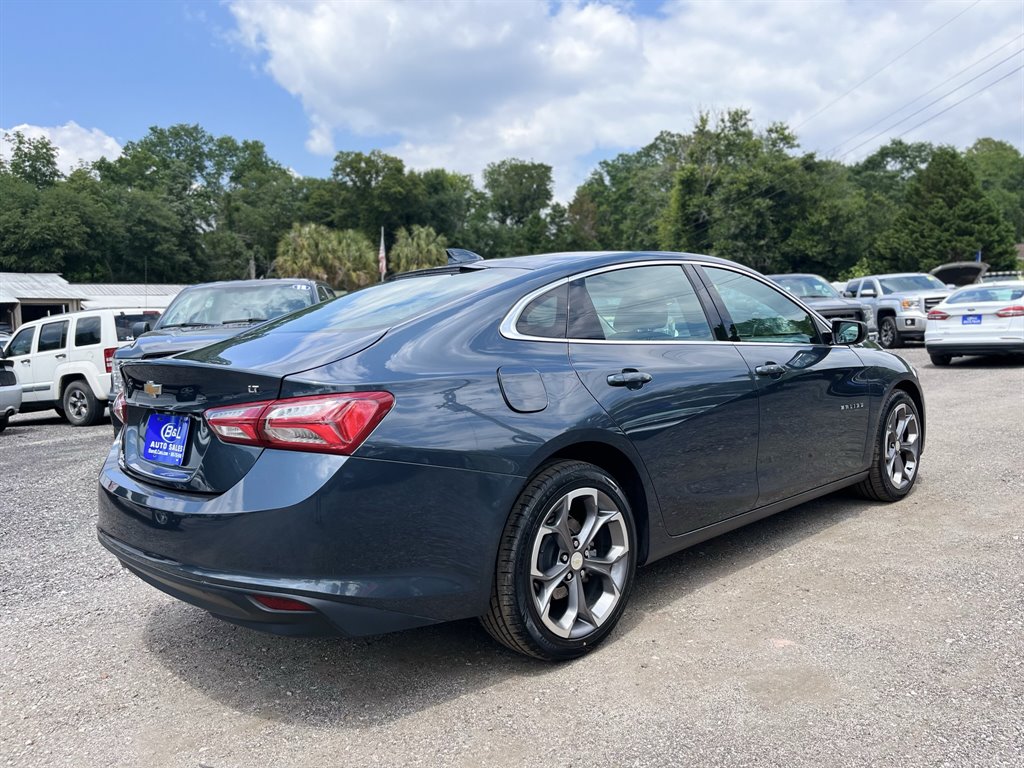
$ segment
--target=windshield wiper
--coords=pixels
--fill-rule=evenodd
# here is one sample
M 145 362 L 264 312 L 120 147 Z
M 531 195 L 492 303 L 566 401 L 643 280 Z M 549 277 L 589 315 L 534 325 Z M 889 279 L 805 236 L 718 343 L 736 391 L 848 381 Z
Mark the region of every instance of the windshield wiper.
M 222 325 L 243 323 L 247 323 L 264 322 L 268 318 L 254 317 L 249 318 L 244 318 L 240 319 L 226 320 L 221 322 Z
M 215 324 L 210 323 L 192 322 L 184 322 L 180 323 L 175 323 L 163 325 L 162 328 L 188 328 L 211 327 Z

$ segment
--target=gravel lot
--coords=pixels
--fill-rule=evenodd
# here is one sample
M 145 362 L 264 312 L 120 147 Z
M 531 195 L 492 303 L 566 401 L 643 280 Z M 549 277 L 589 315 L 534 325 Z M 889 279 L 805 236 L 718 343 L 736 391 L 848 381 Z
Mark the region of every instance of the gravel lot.
M 901 353 L 919 368 L 926 390 L 929 435 L 917 489 L 903 503 L 881 506 L 840 494 L 799 507 L 655 564 L 640 573 L 631 605 L 609 644 L 579 662 L 555 666 L 520 658 L 496 646 L 473 621 L 357 641 L 284 639 L 236 628 L 164 595 L 123 571 L 95 540 L 96 474 L 111 439 L 109 426 L 75 430 L 47 414 L 15 417 L 0 445 L 0 766 L 111 766 L 534 765 L 538 766 L 761 765 L 1022 766 L 1024 753 L 1024 366 L 998 361 L 956 362 L 946 370 L 932 367 L 920 346 Z

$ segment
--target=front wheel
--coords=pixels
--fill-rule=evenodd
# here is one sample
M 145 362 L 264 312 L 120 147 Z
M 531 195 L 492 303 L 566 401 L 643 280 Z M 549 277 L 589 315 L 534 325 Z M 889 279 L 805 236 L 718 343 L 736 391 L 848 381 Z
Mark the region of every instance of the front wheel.
M 9 415 L 0 416 L 0 433 L 2 433 L 7 427 L 9 423 Z
M 79 380 L 71 382 L 66 388 L 62 399 L 65 419 L 73 426 L 91 426 L 97 424 L 102 418 L 104 405 L 95 398 L 87 382 Z
M 636 531 L 629 503 L 613 479 L 600 468 L 584 462 L 562 461 L 547 465 L 531 480 L 515 503 L 501 540 L 489 612 L 481 620 L 490 635 L 515 651 L 546 660 L 569 660 L 589 652 L 610 633 L 623 612 L 632 587 L 636 566 Z
M 872 462 L 868 477 L 857 485 L 857 490 L 864 496 L 872 500 L 892 502 L 900 500 L 910 493 L 918 475 L 923 429 L 917 407 L 912 399 L 906 392 L 897 389 L 889 397 L 884 407 L 876 436 Z
M 929 356 L 933 365 L 938 366 L 946 366 L 950 365 L 953 356 L 946 354 L 930 354 Z
M 902 346 L 902 339 L 897 327 L 896 318 L 887 316 L 881 319 L 879 326 L 879 343 L 882 347 L 887 349 L 898 348 Z

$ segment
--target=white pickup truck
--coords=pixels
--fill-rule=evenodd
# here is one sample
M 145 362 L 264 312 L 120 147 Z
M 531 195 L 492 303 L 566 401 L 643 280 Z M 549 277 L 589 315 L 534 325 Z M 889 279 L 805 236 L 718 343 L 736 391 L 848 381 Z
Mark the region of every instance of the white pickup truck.
M 917 273 L 901 273 L 870 276 L 849 280 L 843 295 L 848 298 L 855 298 L 870 309 L 874 314 L 878 330 L 878 343 L 886 349 L 901 347 L 904 341 L 910 339 L 923 341 L 927 320 L 927 312 L 949 295 L 952 290 L 931 274 Z

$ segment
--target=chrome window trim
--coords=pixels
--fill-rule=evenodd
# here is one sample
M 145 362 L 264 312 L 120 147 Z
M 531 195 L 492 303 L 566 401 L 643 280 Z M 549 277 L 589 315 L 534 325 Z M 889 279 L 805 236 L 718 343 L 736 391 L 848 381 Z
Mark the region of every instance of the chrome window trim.
M 687 265 L 725 269 L 757 280 L 808 312 L 819 324 L 819 332 L 824 333 L 831 331 L 831 325 L 820 315 L 794 297 L 787 294 L 768 279 L 731 265 L 699 260 L 680 259 L 676 260 L 650 260 L 622 263 L 601 267 L 558 279 L 530 292 L 516 302 L 503 319 L 499 327 L 502 336 L 511 340 L 582 344 L 627 345 L 680 345 L 735 344 L 769 346 L 807 344 L 814 346 L 830 346 L 819 342 L 736 342 L 732 341 L 667 339 L 661 340 L 629 340 L 583 339 L 570 338 L 566 335 L 561 337 L 542 337 L 519 333 L 516 328 L 521 312 L 535 299 L 547 292 L 576 280 L 607 272 L 637 267 L 658 266 L 677 266 L 681 268 Z

